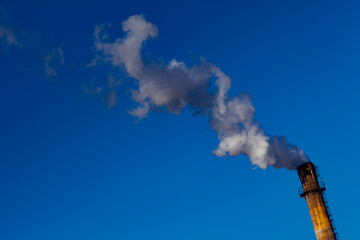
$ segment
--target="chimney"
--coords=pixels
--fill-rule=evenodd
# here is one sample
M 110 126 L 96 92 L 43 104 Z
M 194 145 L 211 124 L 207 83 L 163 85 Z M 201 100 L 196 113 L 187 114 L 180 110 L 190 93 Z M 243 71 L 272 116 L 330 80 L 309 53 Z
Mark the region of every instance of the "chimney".
M 318 240 L 338 240 L 338 238 L 331 214 L 329 208 L 328 204 L 326 200 L 324 192 L 326 188 L 321 178 L 319 182 L 319 176 L 316 168 L 313 163 L 309 162 L 299 166 L 297 170 L 302 186 L 299 190 L 300 196 L 306 199 L 310 213 L 316 236 Z

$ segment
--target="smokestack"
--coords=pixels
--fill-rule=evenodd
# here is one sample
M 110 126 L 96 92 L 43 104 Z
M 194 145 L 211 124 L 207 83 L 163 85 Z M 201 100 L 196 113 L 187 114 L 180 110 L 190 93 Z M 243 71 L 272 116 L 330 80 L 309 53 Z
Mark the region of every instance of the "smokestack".
M 324 192 L 326 189 L 322 179 L 319 182 L 319 176 L 316 168 L 313 163 L 309 162 L 299 166 L 297 170 L 302 186 L 299 190 L 300 196 L 306 199 L 310 213 L 316 236 L 318 240 L 338 240 L 338 236 L 334 224 Z

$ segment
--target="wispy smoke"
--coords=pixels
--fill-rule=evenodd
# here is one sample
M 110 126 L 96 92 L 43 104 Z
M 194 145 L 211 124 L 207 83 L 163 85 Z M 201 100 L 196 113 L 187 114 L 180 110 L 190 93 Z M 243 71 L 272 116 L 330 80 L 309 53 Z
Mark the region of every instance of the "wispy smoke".
M 19 44 L 12 29 L 10 27 L 6 26 L 0 25 L 0 38 L 2 38 L 4 43 L 7 45 L 17 45 Z
M 60 64 L 64 64 L 64 54 L 62 46 L 59 46 L 51 51 L 49 54 L 44 57 L 45 63 L 44 62 L 45 68 L 45 72 L 48 78 L 57 76 L 57 72 L 54 65 L 60 63 Z
M 139 89 L 132 90 L 132 98 L 138 103 L 138 107 L 128 112 L 139 119 L 146 117 L 151 110 L 158 108 L 164 108 L 178 115 L 185 106 L 190 106 L 195 112 L 208 116 L 210 127 L 217 132 L 220 143 L 213 153 L 220 156 L 244 154 L 249 157 L 251 162 L 263 169 L 271 165 L 276 168 L 294 169 L 302 163 L 308 161 L 306 154 L 298 147 L 288 143 L 286 137 L 268 137 L 254 119 L 255 109 L 252 105 L 250 95 L 244 94 L 234 97 L 227 96 L 231 85 L 231 79 L 217 67 L 203 59 L 199 65 L 191 67 L 186 66 L 184 62 L 173 59 L 167 64 L 160 62 L 145 63 L 142 58 L 141 50 L 145 41 L 158 35 L 158 28 L 151 23 L 146 21 L 142 15 L 133 15 L 121 24 L 126 36 L 111 43 L 105 29 L 110 26 L 98 25 L 94 32 L 95 40 L 95 46 L 97 53 L 91 65 L 95 65 L 100 62 L 110 62 L 113 66 L 124 68 L 128 75 L 136 80 Z M 214 91 L 208 90 L 213 83 L 218 89 Z
M 100 86 L 97 83 L 95 86 L 91 86 L 88 84 L 84 84 L 82 87 L 83 91 L 87 94 L 96 96 L 99 100 L 107 105 L 108 109 L 111 109 L 116 106 L 117 102 L 117 95 L 118 93 L 117 86 L 121 85 L 121 80 L 117 79 L 113 75 L 109 74 L 105 87 L 104 85 Z
M 20 46 L 20 43 L 19 43 L 15 34 L 9 22 L 8 16 L 4 9 L 3 10 L 0 6 L 0 42 L 6 47 L 8 47 L 12 45 L 16 46 Z

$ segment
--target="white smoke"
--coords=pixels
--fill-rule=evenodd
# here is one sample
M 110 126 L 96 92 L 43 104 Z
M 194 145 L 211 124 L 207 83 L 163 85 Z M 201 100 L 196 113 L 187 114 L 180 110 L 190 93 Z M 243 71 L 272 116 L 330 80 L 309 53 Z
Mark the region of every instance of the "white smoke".
M 289 144 L 285 137 L 268 137 L 254 119 L 255 109 L 252 105 L 250 96 L 246 94 L 231 98 L 227 93 L 231 85 L 231 79 L 217 67 L 203 59 L 199 65 L 191 67 L 187 67 L 184 62 L 173 59 L 166 65 L 158 62 L 144 63 L 141 53 L 142 48 L 145 41 L 158 35 L 158 28 L 151 23 L 146 21 L 142 15 L 133 15 L 121 24 L 126 36 L 111 43 L 106 32 L 107 25 L 99 25 L 94 29 L 96 54 L 92 66 L 100 62 L 111 62 L 113 66 L 124 68 L 128 75 L 136 80 L 139 89 L 132 90 L 132 97 L 140 106 L 128 112 L 139 119 L 146 117 L 153 108 L 164 108 L 178 115 L 185 106 L 191 106 L 196 113 L 200 113 L 208 116 L 210 127 L 217 132 L 220 142 L 217 148 L 212 152 L 218 156 L 226 156 L 226 154 L 233 156 L 244 154 L 249 157 L 252 164 L 264 169 L 268 167 L 294 169 L 302 163 L 308 161 L 308 157 L 299 147 Z M 208 87 L 212 84 L 214 78 L 217 91 L 209 91 Z

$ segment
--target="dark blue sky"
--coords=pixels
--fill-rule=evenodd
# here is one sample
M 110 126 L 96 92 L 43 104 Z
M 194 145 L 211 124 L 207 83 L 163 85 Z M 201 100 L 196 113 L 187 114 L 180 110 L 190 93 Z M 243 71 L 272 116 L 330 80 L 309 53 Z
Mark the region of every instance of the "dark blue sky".
M 142 52 L 144 59 L 167 62 L 173 58 L 184 61 L 189 65 L 198 64 L 200 56 L 217 66 L 232 79 L 231 96 L 245 91 L 251 95 L 256 111 L 255 118 L 268 134 L 285 135 L 291 143 L 299 145 L 318 167 L 327 187 L 327 197 L 341 239 L 360 240 L 357 217 L 360 213 L 358 185 L 359 181 L 360 64 L 360 4 L 355 1 L 240 1 L 179 1 L 175 3 L 168 1 L 1 1 L 0 38 L 0 206 L 0 239 L 13 240 L 83 239 L 164 240 L 203 239 L 316 239 L 305 200 L 298 197 L 297 190 L 300 185 L 296 172 L 282 169 L 254 169 L 246 156 L 219 158 L 211 153 L 218 143 L 216 133 L 210 129 L 207 118 L 200 116 L 193 117 L 188 107 L 179 115 L 163 112 L 152 112 L 138 123 L 126 111 L 136 106 L 128 92 L 137 86 L 120 70 L 106 66 L 86 67 L 95 57 L 93 32 L 96 25 L 112 23 L 109 33 L 111 39 L 124 37 L 120 22 L 135 14 L 141 14 L 158 27 L 159 36 L 146 42 Z M 109 75 L 116 76 L 120 83 L 116 88 L 116 103 L 113 107 L 107 93 L 94 95 L 97 85 L 105 88 Z M 46 74 L 46 62 L 57 74 Z

